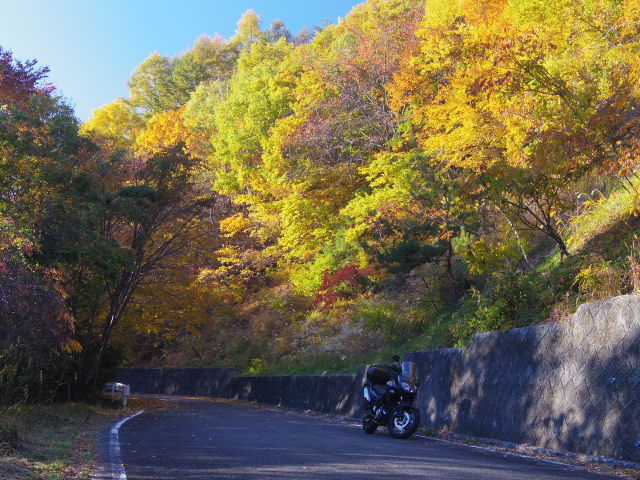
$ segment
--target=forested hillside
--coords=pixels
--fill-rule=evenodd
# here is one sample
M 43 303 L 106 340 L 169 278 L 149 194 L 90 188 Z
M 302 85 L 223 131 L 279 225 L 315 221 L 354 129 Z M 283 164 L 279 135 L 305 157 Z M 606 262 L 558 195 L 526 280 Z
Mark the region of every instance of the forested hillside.
M 233 38 L 202 36 L 179 57 L 152 53 L 131 75 L 128 95 L 100 108 L 82 125 L 46 79 L 46 70 L 0 49 L 0 403 L 82 395 L 115 365 L 192 366 L 234 366 L 249 373 L 345 371 L 397 351 L 463 345 L 477 332 L 564 318 L 579 302 L 631 291 L 640 286 L 640 259 L 635 232 L 640 225 L 636 155 L 640 149 L 640 6 L 635 0 L 403 0 L 367 0 L 337 24 L 291 33 L 281 21 L 265 28 L 255 11 L 244 13 Z

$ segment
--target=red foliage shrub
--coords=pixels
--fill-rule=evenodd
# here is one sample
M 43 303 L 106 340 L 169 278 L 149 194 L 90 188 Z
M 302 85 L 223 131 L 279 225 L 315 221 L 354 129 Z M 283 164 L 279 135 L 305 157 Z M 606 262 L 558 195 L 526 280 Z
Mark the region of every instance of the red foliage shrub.
M 43 276 L 32 272 L 24 266 L 10 258 L 9 255 L 0 251 L 0 404 L 9 404 L 19 401 L 32 401 L 52 398 L 59 382 L 59 371 L 60 362 L 64 362 L 63 355 L 73 329 L 73 317 L 62 296 Z
M 349 264 L 332 272 L 327 270 L 324 275 L 322 287 L 315 300 L 315 304 L 320 310 L 324 310 L 330 307 L 338 300 L 342 298 L 348 298 L 349 296 L 362 290 L 369 279 L 378 272 L 377 265 L 373 264 L 361 269 L 354 264 Z
M 14 59 L 11 52 L 4 50 L 0 46 L 0 104 L 7 104 L 11 105 L 16 104 L 23 106 L 27 104 L 30 96 L 36 94 L 47 94 L 54 90 L 53 86 L 47 83 L 41 83 L 49 71 L 48 67 L 36 67 L 36 61 L 32 60 L 21 62 Z

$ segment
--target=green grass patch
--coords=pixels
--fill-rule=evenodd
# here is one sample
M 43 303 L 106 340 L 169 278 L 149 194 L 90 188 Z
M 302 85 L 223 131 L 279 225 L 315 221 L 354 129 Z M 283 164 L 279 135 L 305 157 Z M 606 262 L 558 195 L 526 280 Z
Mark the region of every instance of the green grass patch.
M 570 219 L 564 233 L 567 238 L 567 244 L 571 254 L 588 251 L 593 240 L 609 232 L 617 230 L 619 225 L 628 222 L 630 218 L 638 214 L 640 181 L 634 178 L 633 182 L 626 188 L 619 188 L 607 196 L 599 194 L 596 198 L 588 199 L 585 203 L 585 207 L 581 212 Z M 616 247 L 623 238 L 611 238 Z

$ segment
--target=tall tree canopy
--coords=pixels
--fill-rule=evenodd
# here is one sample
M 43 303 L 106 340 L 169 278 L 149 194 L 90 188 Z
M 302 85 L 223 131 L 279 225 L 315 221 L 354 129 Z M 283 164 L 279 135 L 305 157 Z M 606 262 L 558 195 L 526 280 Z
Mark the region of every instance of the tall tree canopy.
M 20 383 L 29 384 L 30 398 L 85 391 L 100 378 L 100 367 L 123 360 L 133 364 L 234 364 L 256 373 L 283 362 L 342 367 L 374 350 L 420 341 L 416 348 L 461 344 L 477 331 L 526 324 L 583 297 L 592 285 L 629 284 L 629 273 L 619 273 L 635 256 L 620 245 L 630 243 L 638 201 L 640 9 L 633 0 L 426 0 L 367 0 L 336 24 L 290 32 L 281 20 L 266 27 L 253 9 L 243 15 L 232 38 L 204 35 L 179 56 L 153 53 L 136 68 L 129 81 L 129 96 L 100 107 L 82 126 L 46 79 L 47 69 L 0 49 L 0 286 L 16 304 L 28 305 L 24 323 L 38 335 L 28 335 L 6 300 L 0 301 L 0 314 L 10 319 L 0 325 L 0 402 L 16 400 Z M 615 249 L 597 236 L 620 221 L 626 237 Z M 594 253 L 577 249 L 574 231 L 580 225 L 589 224 Z M 606 221 L 593 221 L 603 204 L 610 210 Z M 37 387 L 38 371 L 49 378 L 49 388 Z M 53 357 L 60 367 L 57 378 L 46 365 Z

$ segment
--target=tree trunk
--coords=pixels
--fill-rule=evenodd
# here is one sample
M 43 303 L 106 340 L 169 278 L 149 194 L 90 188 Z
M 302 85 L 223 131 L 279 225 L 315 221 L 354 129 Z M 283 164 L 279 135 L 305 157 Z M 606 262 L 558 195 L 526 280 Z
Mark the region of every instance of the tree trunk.
M 552 226 L 547 224 L 543 228 L 544 233 L 552 239 L 556 244 L 559 248 L 561 253 L 561 258 L 567 258 L 571 256 L 569 252 L 565 243 L 556 229 Z
M 448 282 L 446 290 L 447 304 L 453 306 L 457 302 L 458 298 L 458 286 L 454 276 L 453 269 L 453 265 L 454 251 L 451 239 L 447 239 L 446 269 L 448 278 Z
M 124 272 L 118 285 L 112 296 L 108 314 L 105 320 L 102 334 L 94 356 L 89 367 L 85 369 L 86 375 L 82 382 L 81 394 L 86 394 L 92 387 L 97 388 L 98 376 L 102 362 L 105 349 L 108 343 L 114 328 L 126 312 L 127 308 L 135 290 L 140 280 L 140 275 L 136 273 L 136 269 Z

